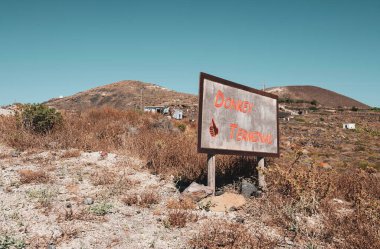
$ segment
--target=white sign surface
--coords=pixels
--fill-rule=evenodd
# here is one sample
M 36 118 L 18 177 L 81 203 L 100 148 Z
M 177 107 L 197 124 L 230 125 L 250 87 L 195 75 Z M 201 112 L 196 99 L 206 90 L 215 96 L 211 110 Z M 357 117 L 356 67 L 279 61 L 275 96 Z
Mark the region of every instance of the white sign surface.
M 202 153 L 217 154 L 240 154 L 264 156 L 279 156 L 278 111 L 278 101 L 277 96 L 228 81 L 217 77 L 202 73 L 200 79 L 200 104 L 198 134 L 198 151 Z

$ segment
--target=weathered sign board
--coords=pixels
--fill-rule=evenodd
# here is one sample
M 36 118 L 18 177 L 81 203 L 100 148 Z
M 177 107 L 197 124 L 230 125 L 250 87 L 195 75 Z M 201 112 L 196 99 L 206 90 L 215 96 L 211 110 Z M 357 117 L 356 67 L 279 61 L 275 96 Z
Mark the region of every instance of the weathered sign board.
M 278 112 L 278 96 L 216 77 L 202 72 L 200 76 L 199 99 L 198 140 L 198 152 L 212 155 L 221 154 L 252 155 L 262 157 L 266 157 L 270 156 L 275 157 L 279 157 L 279 135 Z

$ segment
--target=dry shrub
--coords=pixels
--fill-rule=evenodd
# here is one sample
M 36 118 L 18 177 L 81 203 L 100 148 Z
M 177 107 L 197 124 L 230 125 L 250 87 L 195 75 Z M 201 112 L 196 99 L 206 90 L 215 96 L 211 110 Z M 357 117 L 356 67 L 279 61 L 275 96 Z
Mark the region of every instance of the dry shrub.
M 24 169 L 25 170 L 19 170 L 18 172 L 20 177 L 20 181 L 22 184 L 35 183 L 45 183 L 49 182 L 49 177 L 44 171 L 40 170 L 36 171 Z
M 82 208 L 84 207 L 76 209 L 68 208 L 63 208 L 58 212 L 57 217 L 57 223 L 61 223 L 65 221 L 79 220 L 84 221 L 103 221 L 103 222 L 107 220 L 106 217 L 97 215 L 91 212 L 90 212 L 88 208 Z
M 138 198 L 137 194 L 130 194 L 126 196 L 125 195 L 122 199 L 122 202 L 128 206 L 137 205 L 138 203 Z
M 182 228 L 186 226 L 187 222 L 195 222 L 198 220 L 198 216 L 187 211 L 179 210 L 171 210 L 173 211 L 169 211 L 168 216 L 166 220 L 164 220 L 164 225 L 167 227 L 175 227 Z
M 134 111 L 121 111 L 110 108 L 100 108 L 73 114 L 65 113 L 63 125 L 46 134 L 36 134 L 26 131 L 18 125 L 15 117 L 0 117 L 0 140 L 10 146 L 21 150 L 54 148 L 55 149 L 74 149 L 84 151 L 88 150 L 97 151 L 116 151 L 120 153 L 126 153 L 135 155 L 147 161 L 147 165 L 152 172 L 157 174 L 172 175 L 181 182 L 188 183 L 206 176 L 206 155 L 197 153 L 197 137 L 195 128 L 189 125 L 185 132 L 175 131 L 174 126 L 170 121 L 160 115 L 141 113 Z M 217 176 L 237 173 L 235 162 L 229 161 L 231 157 L 221 156 L 217 158 Z M 73 155 L 69 153 L 65 156 L 75 156 L 77 152 Z
M 158 204 L 160 199 L 158 195 L 154 192 L 153 191 L 149 191 L 138 195 L 137 193 L 133 193 L 125 196 L 122 198 L 122 202 L 129 206 L 134 205 L 139 205 L 137 206 L 148 208 L 154 204 Z
M 74 149 L 72 150 L 68 150 L 64 152 L 61 156 L 61 158 L 68 158 L 79 157 L 81 154 L 80 150 Z
M 144 207 L 149 207 L 154 204 L 158 204 L 160 199 L 158 194 L 152 191 L 147 191 L 149 192 L 143 192 L 145 193 L 141 194 L 141 201 L 139 202 L 139 206 Z
M 256 202 L 256 206 L 250 212 L 254 213 L 258 210 L 265 210 L 265 215 L 271 217 L 266 223 L 282 226 L 288 232 L 292 232 L 294 237 L 303 240 L 318 239 L 322 242 L 338 248 L 379 248 L 380 240 L 380 182 L 378 176 L 360 169 L 349 167 L 343 170 L 325 170 L 312 167 L 296 166 L 289 168 L 282 166 L 272 167 L 268 172 L 267 177 L 270 188 L 266 198 Z M 312 219 L 318 218 L 321 223 L 318 227 L 313 227 L 303 222 L 308 217 Z M 346 203 L 343 209 L 332 204 L 334 199 L 342 200 Z
M 231 223 L 226 221 L 220 220 L 215 220 L 206 223 L 201 227 L 199 232 L 189 241 L 189 245 L 193 248 L 201 249 L 214 248 L 223 248 L 230 249 L 243 248 L 247 249 L 266 248 L 274 248 L 276 243 L 266 238 L 261 234 L 255 235 L 250 232 L 244 225 L 236 223 Z
M 126 177 L 126 173 L 124 172 L 123 174 L 118 176 L 114 181 L 114 183 L 110 186 L 109 187 L 109 196 L 118 196 L 123 194 L 130 189 L 135 186 L 139 184 L 140 184 L 140 182 L 136 180 L 130 180 L 130 179 Z
M 107 185 L 111 184 L 115 182 L 116 174 L 113 172 L 106 169 L 105 170 L 94 172 L 90 177 L 91 182 L 96 186 L 103 185 Z
M 179 200 L 171 199 L 167 202 L 167 205 L 166 205 L 168 209 L 181 209 L 185 210 L 194 209 L 196 208 L 196 206 L 194 202 L 191 198 L 186 197 Z

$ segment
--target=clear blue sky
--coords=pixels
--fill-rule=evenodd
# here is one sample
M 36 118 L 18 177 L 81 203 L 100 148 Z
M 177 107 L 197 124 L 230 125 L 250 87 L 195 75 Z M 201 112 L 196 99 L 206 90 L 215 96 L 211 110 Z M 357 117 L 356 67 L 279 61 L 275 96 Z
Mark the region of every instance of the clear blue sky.
M 94 87 L 122 80 L 131 79 L 154 83 L 179 91 L 197 93 L 199 72 L 202 71 L 257 88 L 261 88 L 264 82 L 268 86 L 293 85 L 316 85 L 347 95 L 372 106 L 380 106 L 380 1 L 358 0 L 303 0 L 229 1 L 187 0 L 117 1 L 45 0 L 0 0 L 0 105 L 16 102 L 41 102 L 60 95 L 66 96 Z

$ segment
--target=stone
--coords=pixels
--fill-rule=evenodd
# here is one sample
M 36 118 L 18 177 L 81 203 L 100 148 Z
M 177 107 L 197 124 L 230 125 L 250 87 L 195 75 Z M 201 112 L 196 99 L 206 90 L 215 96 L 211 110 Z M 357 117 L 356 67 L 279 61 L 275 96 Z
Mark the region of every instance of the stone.
M 258 189 L 254 184 L 247 181 L 248 180 L 243 180 L 242 182 L 241 189 L 241 193 L 245 198 L 249 198 L 253 195 L 257 193 Z
M 242 206 L 246 204 L 246 202 L 244 196 L 238 194 L 230 193 L 225 193 L 219 196 L 211 196 L 204 199 L 200 201 L 200 206 L 204 206 L 208 205 L 210 210 L 210 211 L 217 212 L 226 212 L 234 210 L 235 211 L 242 207 Z
M 54 149 L 58 148 L 58 142 L 50 142 L 48 145 L 48 146 L 50 149 Z
M 193 200 L 194 201 L 198 202 L 208 196 L 213 194 L 213 189 L 210 187 L 202 185 L 195 182 L 193 182 L 182 192 L 182 196 L 185 197 L 187 197 Z
M 53 244 L 49 244 L 47 247 L 47 249 L 56 249 L 56 246 Z
M 235 219 L 236 222 L 239 223 L 244 223 L 245 219 L 243 217 L 239 216 L 238 215 Z
M 84 199 L 83 203 L 86 205 L 92 205 L 94 202 L 92 198 L 88 197 Z
M 332 166 L 325 162 L 321 162 L 320 165 L 321 168 L 329 170 L 330 169 L 332 169 Z
M 22 153 L 18 150 L 16 150 L 12 152 L 11 155 L 13 157 L 19 157 L 21 154 Z
M 228 210 L 232 212 L 239 210 L 234 206 L 233 206 Z
M 219 190 L 215 192 L 215 196 L 219 196 L 223 194 L 225 192 L 223 190 Z

